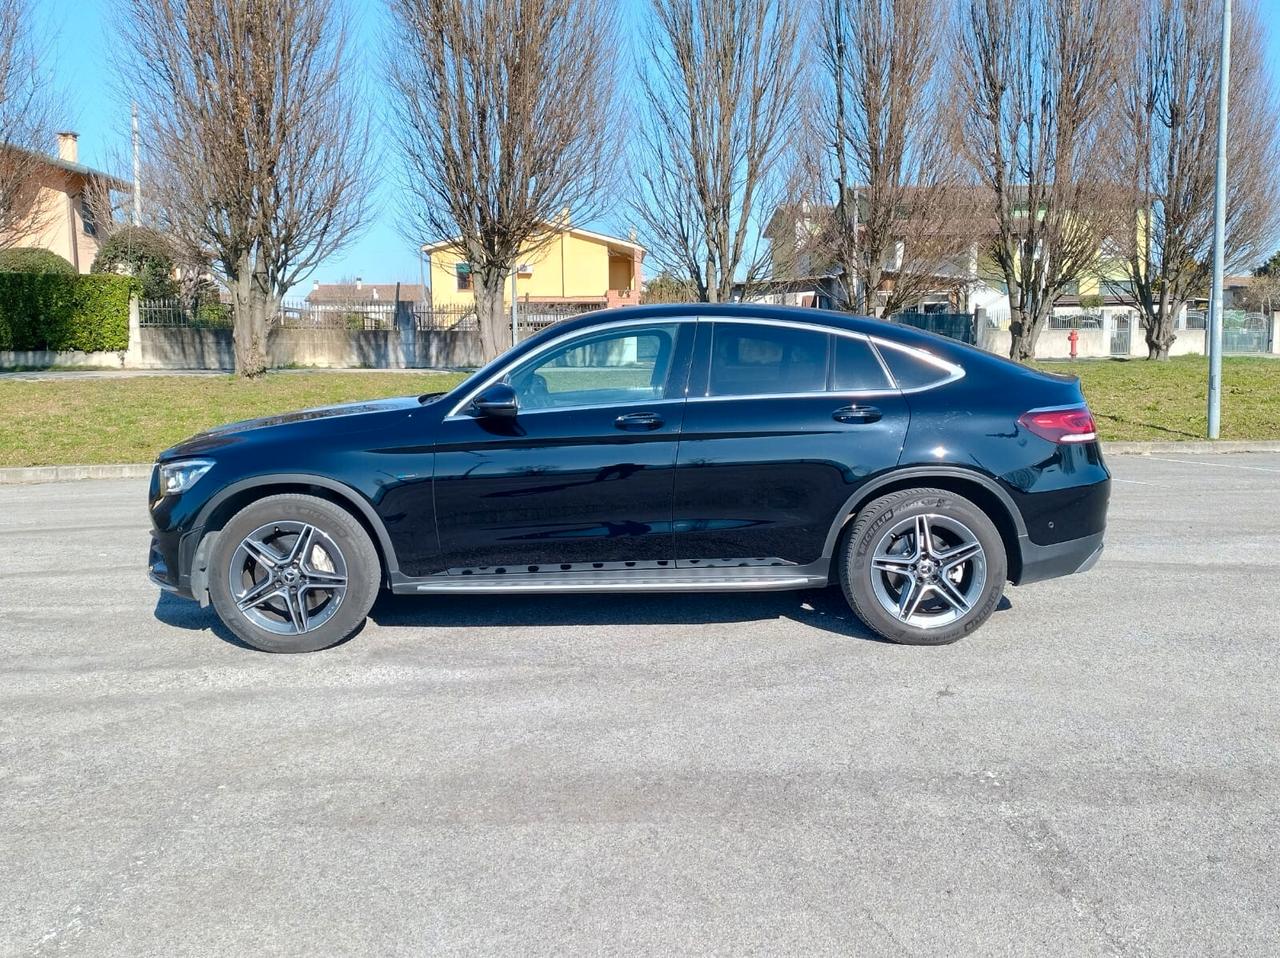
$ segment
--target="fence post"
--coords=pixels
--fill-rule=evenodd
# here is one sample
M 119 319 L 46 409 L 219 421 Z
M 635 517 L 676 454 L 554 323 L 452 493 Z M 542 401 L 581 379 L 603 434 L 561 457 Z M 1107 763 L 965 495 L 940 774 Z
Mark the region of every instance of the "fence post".
M 412 368 L 417 365 L 417 331 L 416 316 L 412 304 L 397 300 L 394 319 L 399 341 L 400 368 Z
M 127 347 L 121 356 L 122 368 L 140 368 L 142 364 L 142 352 L 140 316 L 140 305 L 138 295 L 135 293 L 130 296 L 128 310 L 128 334 Z

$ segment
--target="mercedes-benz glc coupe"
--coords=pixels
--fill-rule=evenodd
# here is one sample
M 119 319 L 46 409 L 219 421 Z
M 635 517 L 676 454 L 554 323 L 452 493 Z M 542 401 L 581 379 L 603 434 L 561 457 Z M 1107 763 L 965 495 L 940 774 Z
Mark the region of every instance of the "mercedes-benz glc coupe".
M 860 620 L 881 636 L 901 643 L 944 644 L 975 630 L 991 615 L 1007 586 L 1088 570 L 1101 553 L 1111 480 L 1077 379 L 1039 372 L 953 341 L 892 323 L 819 310 L 747 305 L 668 305 L 601 311 L 555 325 L 521 343 L 444 394 L 357 403 L 240 422 L 203 433 L 160 454 L 148 500 L 154 528 L 149 574 L 162 588 L 212 605 L 226 626 L 248 645 L 277 653 L 331 647 L 357 632 L 381 590 L 424 596 L 467 593 L 491 603 L 510 593 L 750 591 L 819 588 L 837 582 Z

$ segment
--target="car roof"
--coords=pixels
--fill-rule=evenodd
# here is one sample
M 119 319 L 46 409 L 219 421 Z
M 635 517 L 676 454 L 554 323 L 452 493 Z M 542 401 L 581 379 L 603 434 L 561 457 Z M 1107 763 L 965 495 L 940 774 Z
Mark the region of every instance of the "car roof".
M 890 342 L 921 349 L 971 370 L 982 368 L 990 375 L 1040 379 L 1062 378 L 1038 371 L 973 345 L 911 326 L 883 319 L 830 309 L 754 303 L 696 303 L 685 303 L 626 306 L 594 311 L 575 318 L 558 322 L 543 332 L 558 335 L 578 329 L 588 329 L 598 324 L 628 320 L 695 317 L 729 320 L 736 318 L 769 319 L 803 323 L 862 333 Z
M 956 341 L 932 333 L 889 321 L 840 311 L 819 308 L 750 303 L 676 303 L 618 307 L 596 311 L 556 323 L 554 328 L 560 333 L 621 320 L 640 320 L 697 316 L 725 320 L 737 318 L 763 319 L 796 322 L 847 330 L 877 336 L 887 340 L 936 352 L 964 346 Z

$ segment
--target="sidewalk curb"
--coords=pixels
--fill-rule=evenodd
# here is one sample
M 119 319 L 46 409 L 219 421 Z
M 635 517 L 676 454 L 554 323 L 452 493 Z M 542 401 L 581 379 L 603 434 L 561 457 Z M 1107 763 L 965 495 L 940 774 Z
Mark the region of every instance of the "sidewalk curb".
M 62 465 L 13 468 L 0 468 L 0 485 L 26 484 L 93 479 L 146 478 L 150 475 L 152 463 L 134 464 Z
M 1280 440 L 1187 440 L 1183 441 L 1123 441 L 1103 442 L 1102 447 L 1106 455 L 1148 455 L 1177 453 L 1193 455 L 1248 453 L 1280 453 Z
M 1239 441 L 1231 440 L 1146 441 L 1128 441 L 1103 442 L 1104 452 L 1109 455 L 1139 456 L 1177 453 L 1189 455 L 1267 453 L 1280 453 L 1280 440 Z M 148 478 L 153 465 L 149 463 L 131 464 L 68 465 L 9 468 L 0 468 L 0 485 L 28 484 L 95 479 Z

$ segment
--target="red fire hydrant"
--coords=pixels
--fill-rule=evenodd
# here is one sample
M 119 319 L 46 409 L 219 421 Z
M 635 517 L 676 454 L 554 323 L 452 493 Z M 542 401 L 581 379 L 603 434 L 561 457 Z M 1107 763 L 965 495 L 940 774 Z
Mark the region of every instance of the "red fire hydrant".
M 1070 358 L 1073 359 L 1077 358 L 1077 343 L 1079 339 L 1078 329 L 1072 328 L 1067 336 L 1070 346 Z

